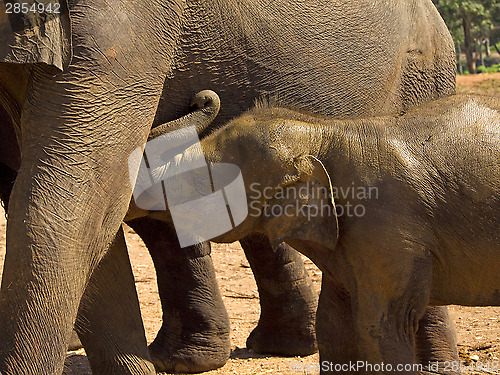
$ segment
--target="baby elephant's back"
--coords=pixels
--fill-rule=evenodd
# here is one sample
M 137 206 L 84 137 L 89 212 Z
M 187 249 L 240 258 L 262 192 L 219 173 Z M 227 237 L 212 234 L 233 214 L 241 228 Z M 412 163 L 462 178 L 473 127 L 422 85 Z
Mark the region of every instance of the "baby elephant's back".
M 401 131 L 411 138 L 409 143 L 413 145 L 415 152 L 423 162 L 423 168 L 441 175 L 442 179 L 465 183 L 470 179 L 479 181 L 499 191 L 500 185 L 500 97 L 492 97 L 476 95 L 456 95 L 434 101 L 406 114 L 400 121 Z
M 481 96 L 453 96 L 436 102 L 441 105 L 443 113 L 437 122 L 435 132 L 423 145 L 424 151 L 426 144 L 433 145 L 437 149 L 435 155 L 442 155 L 442 159 L 434 160 L 435 165 L 446 177 L 448 168 L 450 174 L 454 176 L 457 182 L 475 184 L 475 182 L 490 188 L 489 192 L 499 192 L 500 188 L 500 98 Z

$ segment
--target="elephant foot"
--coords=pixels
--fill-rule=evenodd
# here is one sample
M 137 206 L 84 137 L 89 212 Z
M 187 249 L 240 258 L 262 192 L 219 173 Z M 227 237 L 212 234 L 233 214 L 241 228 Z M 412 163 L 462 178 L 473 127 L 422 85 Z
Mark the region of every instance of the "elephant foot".
M 276 327 L 276 324 L 271 326 L 258 323 L 259 324 L 251 333 L 247 339 L 246 344 L 248 348 L 257 353 L 266 354 L 270 354 L 286 356 L 305 356 L 313 354 L 317 352 L 317 344 L 314 329 L 301 328 L 292 330 L 286 327 Z
M 269 294 L 261 290 L 260 294 L 261 302 L 261 315 L 258 325 L 250 334 L 246 342 L 247 347 L 256 353 L 286 356 L 306 356 L 318 352 L 315 327 L 315 320 L 317 305 L 317 295 L 313 291 L 308 279 L 304 279 L 296 285 L 295 293 L 273 294 L 274 303 L 270 298 Z
M 223 303 L 217 283 L 213 266 L 210 255 L 191 258 L 187 257 L 183 258 L 176 254 L 178 262 L 171 261 L 170 265 L 165 265 L 162 270 L 164 273 L 160 289 L 162 297 L 163 315 L 163 324 L 154 341 L 149 347 L 150 355 L 158 372 L 181 373 L 199 373 L 223 367 L 229 358 L 231 349 L 229 317 Z
M 149 350 L 152 361 L 158 372 L 179 373 L 198 373 L 216 369 L 225 365 L 229 358 L 231 352 L 229 319 L 216 284 L 215 277 L 213 277 L 214 284 L 211 289 L 214 293 L 206 299 L 207 290 L 200 290 L 196 287 L 185 292 L 185 301 L 190 302 L 185 306 L 176 306 L 168 305 L 164 310 L 163 324 L 154 341 L 149 345 Z M 192 263 L 203 262 L 208 259 L 194 259 Z
M 229 333 L 223 335 L 204 332 L 198 332 L 190 337 L 184 336 L 175 343 L 173 342 L 172 338 L 159 333 L 156 339 L 149 347 L 150 356 L 155 367 L 158 372 L 179 373 L 199 373 L 217 369 L 225 365 L 230 355 L 230 346 Z
M 230 357 L 230 323 L 216 279 L 214 266 L 210 256 L 210 243 L 203 243 L 181 249 L 174 229 L 161 222 L 145 218 L 128 222 L 144 241 L 151 254 L 157 273 L 159 291 L 163 312 L 163 324 L 154 341 L 149 347 L 150 357 L 158 372 L 179 373 L 197 373 L 216 369 L 222 367 Z

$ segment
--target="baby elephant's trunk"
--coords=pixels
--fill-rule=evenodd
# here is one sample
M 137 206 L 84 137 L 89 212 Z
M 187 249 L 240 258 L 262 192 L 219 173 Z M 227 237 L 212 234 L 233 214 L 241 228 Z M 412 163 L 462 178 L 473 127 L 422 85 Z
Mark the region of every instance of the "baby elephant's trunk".
M 218 96 L 214 91 L 208 90 L 203 90 L 195 95 L 190 106 L 196 107 L 196 110 L 178 119 L 160 125 L 151 130 L 148 140 L 151 140 L 167 133 L 189 126 L 196 126 L 197 134 L 202 134 L 208 127 L 216 117 L 220 108 L 220 100 Z

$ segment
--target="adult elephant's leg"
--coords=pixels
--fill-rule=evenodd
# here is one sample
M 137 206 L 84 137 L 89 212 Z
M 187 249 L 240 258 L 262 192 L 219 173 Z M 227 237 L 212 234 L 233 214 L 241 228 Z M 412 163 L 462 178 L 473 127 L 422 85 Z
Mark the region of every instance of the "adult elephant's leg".
M 258 324 L 247 339 L 247 347 L 258 353 L 265 353 L 295 356 L 296 355 L 308 355 L 317 352 L 315 330 L 315 319 L 318 297 L 299 253 L 286 244 L 281 244 L 276 250 L 272 249 L 267 237 L 259 235 L 254 235 L 240 241 L 254 274 L 260 298 L 261 314 Z
M 131 196 L 128 163 L 128 156 L 145 141 L 156 112 L 158 102 L 180 30 L 181 15 L 184 3 L 174 1 L 151 3 L 146 8 L 135 2 L 89 0 L 84 3 L 71 1 L 73 61 L 66 71 L 53 77 L 45 74 L 40 67 L 34 67 L 27 98 L 22 112 L 22 161 L 9 206 L 9 216 L 7 232 L 7 247 L 0 299 L 0 371 L 5 374 L 57 375 L 62 373 L 66 349 L 86 284 L 118 230 L 128 208 Z M 155 24 L 146 21 L 155 18 Z
M 8 204 L 21 159 L 18 142 L 15 134 L 13 122 L 9 115 L 0 104 L 0 199 L 6 213 L 9 205 Z M 73 350 L 80 349 L 82 345 L 75 330 L 73 331 L 70 340 L 68 349 Z
M 424 367 L 423 374 L 436 373 L 451 374 L 458 374 L 460 371 L 451 371 L 449 367 L 445 365 L 445 362 L 452 363 L 459 363 L 459 358 L 457 348 L 457 343 L 455 327 L 449 316 L 448 309 L 444 306 L 438 307 L 428 307 L 424 315 L 419 322 L 419 327 L 416 336 L 416 343 L 417 357 L 419 361 Z M 435 368 L 429 368 L 431 363 Z M 447 371 L 444 370 L 448 367 Z
M 86 282 L 104 254 L 106 246 L 113 238 L 125 214 L 130 197 L 126 158 L 122 153 L 132 150 L 136 146 L 129 143 L 136 137 L 125 129 L 113 129 L 114 135 L 112 143 L 97 136 L 93 140 L 91 149 L 85 149 L 83 142 L 90 135 L 77 126 L 57 123 L 65 118 L 63 113 L 54 111 L 54 115 L 61 120 L 35 114 L 36 110 L 32 107 L 32 115 L 27 113 L 26 117 L 37 116 L 39 128 L 31 127 L 23 131 L 23 158 L 9 206 L 9 216 L 7 234 L 7 248 L 0 303 L 0 371 L 6 374 L 28 373 L 49 375 L 62 373 L 64 356 Z M 146 137 L 147 129 L 142 130 L 142 138 Z M 77 118 L 84 118 L 86 113 L 81 113 Z M 72 142 L 69 132 L 75 137 Z
M 126 89 L 120 90 L 120 81 L 108 88 L 105 79 L 81 79 L 86 73 L 74 67 L 58 78 L 35 74 L 31 100 L 24 105 L 23 126 L 22 160 L 9 205 L 9 216 L 7 232 L 7 247 L 0 302 L 0 371 L 6 374 L 23 373 L 51 375 L 62 373 L 64 356 L 86 283 L 116 233 L 127 210 L 131 194 L 127 163 L 128 156 L 148 135 L 147 125 L 153 121 L 155 108 L 141 107 L 134 103 L 134 107 L 124 105 L 116 95 Z M 114 111 L 112 105 L 98 107 L 91 99 L 96 97 L 103 103 L 122 103 L 119 111 Z M 129 125 L 132 118 L 144 128 Z M 162 83 L 157 81 L 158 93 Z
M 93 273 L 80 304 L 78 316 L 75 326 L 83 343 L 91 365 L 93 375 L 128 374 L 155 374 L 154 367 L 150 360 L 132 271 L 123 234 L 121 227 L 116 238 L 111 245 L 108 251 Z
M 150 348 L 151 356 L 157 370 L 171 372 L 200 372 L 219 368 L 225 364 L 230 354 L 229 319 L 220 294 L 211 257 L 209 242 L 181 249 L 175 233 L 168 224 L 147 218 L 132 220 L 129 225 L 140 235 L 148 248 L 155 265 L 163 313 L 163 324 Z

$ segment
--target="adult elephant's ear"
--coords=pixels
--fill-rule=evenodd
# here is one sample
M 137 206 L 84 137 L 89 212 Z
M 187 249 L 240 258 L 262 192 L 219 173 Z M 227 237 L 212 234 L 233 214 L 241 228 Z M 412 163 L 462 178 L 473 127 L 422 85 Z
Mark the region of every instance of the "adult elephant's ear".
M 71 57 L 71 27 L 68 6 L 66 0 L 37 1 L 33 0 L 5 0 L 0 2 L 0 62 L 23 64 L 29 64 L 44 63 L 50 67 L 56 68 L 54 72 L 63 70 L 70 65 Z
M 309 155 L 299 157 L 294 159 L 295 174 L 285 176 L 284 183 L 275 189 L 275 193 L 272 199 L 267 202 L 264 214 L 264 227 L 273 248 L 288 239 L 315 242 L 334 250 L 338 237 L 338 223 L 330 178 L 323 164 L 315 157 Z

